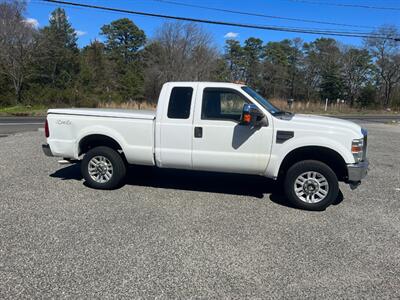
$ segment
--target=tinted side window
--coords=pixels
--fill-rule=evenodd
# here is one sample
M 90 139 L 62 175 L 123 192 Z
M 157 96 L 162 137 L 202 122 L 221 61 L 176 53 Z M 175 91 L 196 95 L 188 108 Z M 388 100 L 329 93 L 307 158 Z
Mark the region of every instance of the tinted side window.
M 240 121 L 243 105 L 248 102 L 245 98 L 238 93 L 232 90 L 226 89 L 221 89 L 209 88 L 204 90 L 203 94 L 202 115 L 202 119 L 225 120 L 231 120 Z
M 171 92 L 168 109 L 168 115 L 167 113 L 168 118 L 177 119 L 188 119 L 190 115 L 190 111 L 193 91 L 193 88 L 189 87 L 174 87 Z

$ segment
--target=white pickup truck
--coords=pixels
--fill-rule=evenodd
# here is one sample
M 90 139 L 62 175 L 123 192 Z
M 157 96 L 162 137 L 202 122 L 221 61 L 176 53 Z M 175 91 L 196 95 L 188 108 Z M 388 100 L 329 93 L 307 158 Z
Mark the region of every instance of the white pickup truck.
M 368 162 L 366 158 L 367 132 L 355 123 L 333 118 L 289 113 L 281 111 L 249 87 L 240 84 L 204 82 L 172 82 L 164 84 L 161 91 L 156 112 L 148 111 L 96 109 L 49 109 L 45 128 L 47 143 L 41 147 L 47 156 L 58 156 L 71 161 L 81 160 L 81 172 L 88 185 L 100 189 L 112 189 L 121 186 L 128 165 L 145 165 L 169 168 L 252 174 L 281 180 L 287 198 L 301 209 L 323 210 L 337 198 L 339 192 L 338 181 L 344 181 L 354 189 L 367 174 Z

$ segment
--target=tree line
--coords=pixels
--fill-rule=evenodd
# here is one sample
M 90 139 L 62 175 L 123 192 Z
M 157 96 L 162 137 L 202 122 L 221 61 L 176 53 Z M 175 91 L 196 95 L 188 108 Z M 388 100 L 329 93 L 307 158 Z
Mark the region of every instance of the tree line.
M 0 106 L 43 104 L 47 106 L 96 106 L 100 102 L 156 102 L 162 84 L 168 81 L 188 81 L 197 80 L 245 82 L 267 97 L 272 98 L 293 99 L 297 101 L 345 100 L 349 105 L 357 107 L 400 107 L 400 44 L 390 39 L 378 38 L 365 39 L 363 48 L 344 45 L 331 38 L 318 38 L 311 42 L 305 42 L 298 38 L 266 43 L 257 37 L 248 38 L 242 43 L 233 39 L 227 40 L 223 51 L 219 51 L 209 33 L 195 23 L 165 22 L 150 40 L 143 31 L 128 18 L 122 18 L 100 27 L 103 41 L 95 40 L 81 49 L 77 46 L 77 35 L 64 10 L 59 7 L 53 11 L 46 26 L 38 29 L 27 22 L 24 16 L 26 4 L 19 0 L 0 1 Z M 397 28 L 385 25 L 376 31 L 381 36 L 398 36 Z

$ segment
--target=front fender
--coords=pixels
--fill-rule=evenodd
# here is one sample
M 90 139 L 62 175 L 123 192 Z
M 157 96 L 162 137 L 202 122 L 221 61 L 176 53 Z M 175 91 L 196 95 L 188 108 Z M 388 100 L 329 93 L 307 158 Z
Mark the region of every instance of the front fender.
M 350 164 L 355 162 L 352 154 L 350 150 L 346 148 L 343 144 L 330 138 L 320 137 L 316 140 L 315 136 L 313 137 L 300 137 L 291 139 L 281 144 L 274 143 L 272 150 L 269 164 L 267 168 L 265 176 L 272 178 L 277 178 L 281 164 L 287 155 L 294 150 L 304 147 L 324 147 L 332 150 L 338 153 L 343 159 L 346 163 Z

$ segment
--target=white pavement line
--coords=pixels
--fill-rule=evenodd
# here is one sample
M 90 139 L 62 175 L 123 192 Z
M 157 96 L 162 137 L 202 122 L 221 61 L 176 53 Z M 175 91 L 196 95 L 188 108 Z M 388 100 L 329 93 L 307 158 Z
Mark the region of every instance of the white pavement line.
M 31 125 L 44 125 L 44 121 L 43 123 L 0 123 L 0 126 L 16 126 Z

